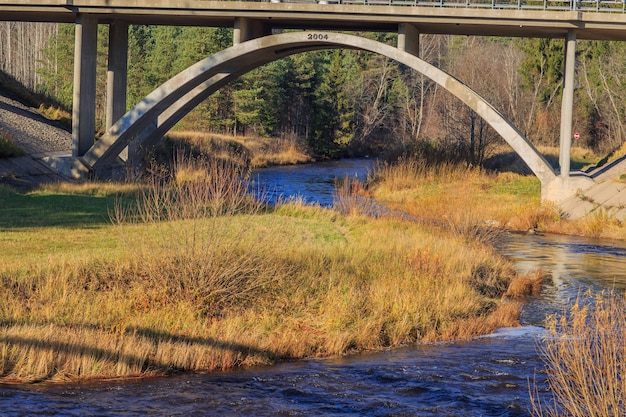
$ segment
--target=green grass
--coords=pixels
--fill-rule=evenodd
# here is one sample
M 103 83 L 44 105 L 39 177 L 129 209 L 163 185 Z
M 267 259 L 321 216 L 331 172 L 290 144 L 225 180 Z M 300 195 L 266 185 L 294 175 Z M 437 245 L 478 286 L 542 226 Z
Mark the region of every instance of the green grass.
M 19 265 L 36 263 L 52 256 L 64 255 L 69 256 L 91 255 L 109 251 L 118 252 L 121 244 L 120 237 L 112 223 L 109 213 L 114 209 L 116 201 L 115 192 L 92 191 L 101 188 L 96 185 L 91 189 L 86 190 L 81 186 L 70 187 L 66 185 L 37 190 L 24 194 L 5 186 L 0 186 L 0 241 L 5 265 L 14 264 Z M 120 185 L 119 190 L 122 195 L 128 196 L 124 186 Z
M 45 191 L 36 191 L 26 194 L 22 194 L 5 187 L 0 186 L 0 229 L 10 229 L 32 227 L 99 227 L 111 223 L 109 217 L 109 210 L 113 208 L 115 203 L 115 197 L 111 196 L 102 197 L 89 195 L 79 195 L 63 194 Z
M 537 177 L 530 175 L 526 176 L 514 175 L 506 175 L 502 174 L 497 177 L 493 184 L 489 187 L 489 192 L 498 195 L 514 195 L 521 199 L 533 199 L 540 195 L 541 191 L 541 184 Z

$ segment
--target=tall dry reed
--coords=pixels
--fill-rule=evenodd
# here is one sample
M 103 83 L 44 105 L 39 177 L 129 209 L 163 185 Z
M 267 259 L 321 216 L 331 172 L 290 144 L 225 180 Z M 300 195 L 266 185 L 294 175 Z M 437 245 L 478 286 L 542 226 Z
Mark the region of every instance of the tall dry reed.
M 549 387 L 554 400 L 547 404 L 541 402 L 535 390 L 533 394 L 533 415 L 554 417 L 558 416 L 585 417 L 616 417 L 626 415 L 626 335 L 626 301 L 623 294 L 617 294 L 613 292 L 604 292 L 595 296 L 579 297 L 569 311 L 563 315 L 550 317 L 547 327 L 548 334 L 540 346 L 546 362 Z

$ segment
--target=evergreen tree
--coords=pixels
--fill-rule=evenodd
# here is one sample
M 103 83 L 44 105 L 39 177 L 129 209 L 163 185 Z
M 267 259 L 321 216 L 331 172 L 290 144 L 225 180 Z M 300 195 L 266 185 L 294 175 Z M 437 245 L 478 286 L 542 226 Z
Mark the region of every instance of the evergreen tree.
M 575 126 L 582 135 L 582 143 L 598 151 L 609 152 L 619 147 L 626 139 L 626 131 L 625 127 L 626 117 L 626 46 L 621 42 L 599 41 L 579 41 L 578 46 L 578 68 L 577 79 L 580 86 L 576 91 Z
M 526 59 L 522 64 L 520 70 L 524 78 L 526 88 L 531 91 L 535 92 L 537 99 L 542 103 L 549 104 L 553 102 L 560 92 L 563 74 L 564 56 L 564 41 L 557 39 L 533 38 L 524 38 L 518 41 L 518 45 L 522 51 L 526 54 Z
M 330 53 L 328 69 L 324 79 L 316 93 L 315 110 L 312 133 L 308 140 L 309 144 L 317 154 L 328 157 L 339 157 L 354 137 L 354 103 L 350 101 L 350 96 L 346 90 L 356 65 L 352 52 L 341 50 L 335 50 Z
M 233 98 L 235 121 L 235 125 L 233 131 L 235 135 L 239 133 L 243 135 L 250 134 L 256 135 L 265 130 L 261 124 L 262 110 L 265 106 L 265 100 L 263 97 L 264 90 L 261 81 L 262 75 L 261 71 L 257 70 L 244 75 L 239 82 L 239 88 L 233 92 Z
M 313 120 L 315 91 L 319 83 L 318 74 L 315 63 L 320 54 L 316 52 L 309 52 L 288 57 L 280 61 L 275 74 L 276 80 L 274 99 L 274 109 L 280 109 L 276 115 L 280 118 L 279 125 L 282 132 L 288 135 L 294 136 L 307 137 Z
M 156 26 L 132 25 L 129 29 L 128 75 L 127 96 L 127 105 L 128 109 L 135 105 L 153 90 L 156 86 L 156 81 L 154 75 L 150 72 L 147 57 L 152 55 L 154 48 L 154 39 L 153 32 Z

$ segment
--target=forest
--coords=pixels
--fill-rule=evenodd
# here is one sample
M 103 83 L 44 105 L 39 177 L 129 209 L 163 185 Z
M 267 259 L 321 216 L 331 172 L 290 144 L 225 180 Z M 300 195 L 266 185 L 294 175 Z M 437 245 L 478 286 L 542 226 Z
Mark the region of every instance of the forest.
M 480 117 L 427 78 L 384 57 L 360 51 L 329 50 L 298 54 L 271 63 L 246 74 L 210 97 L 178 124 L 174 129 L 253 137 L 271 136 L 302 144 L 318 157 L 335 157 L 386 152 L 403 152 L 417 146 L 438 148 L 474 164 L 483 164 L 504 143 Z M 503 113 L 537 146 L 558 146 L 564 54 L 564 41 L 559 39 L 494 38 L 422 34 L 420 38 L 420 57 L 466 83 Z M 626 43 L 606 41 L 578 41 L 573 131 L 581 136 L 573 144 L 606 155 L 624 142 L 626 109 Z M 194 63 L 232 44 L 232 30 L 225 28 L 148 26 L 130 26 L 129 34 L 128 106 L 132 106 L 165 81 Z M 55 25 L 53 30 L 23 30 L 18 23 L 0 26 L 0 45 L 0 57 L 4 62 L 13 55 L 26 53 L 25 45 L 32 45 L 29 53 L 36 57 L 36 80 L 31 87 L 55 100 L 61 106 L 71 110 L 74 48 L 73 25 Z M 97 109 L 98 126 L 103 127 L 108 33 L 108 25 L 99 25 Z M 394 45 L 397 34 L 377 33 L 358 33 L 363 36 Z M 20 72 L 21 68 L 0 68 L 13 74 Z

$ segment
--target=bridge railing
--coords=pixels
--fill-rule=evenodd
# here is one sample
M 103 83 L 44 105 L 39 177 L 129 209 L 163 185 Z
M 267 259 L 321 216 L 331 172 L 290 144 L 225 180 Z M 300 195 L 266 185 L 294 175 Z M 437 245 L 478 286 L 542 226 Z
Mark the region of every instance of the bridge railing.
M 571 10 L 593 12 L 626 13 L 626 0 L 265 0 L 272 2 L 334 4 L 359 5 L 411 6 L 465 8 L 506 9 L 531 10 L 543 10 L 566 11 Z

